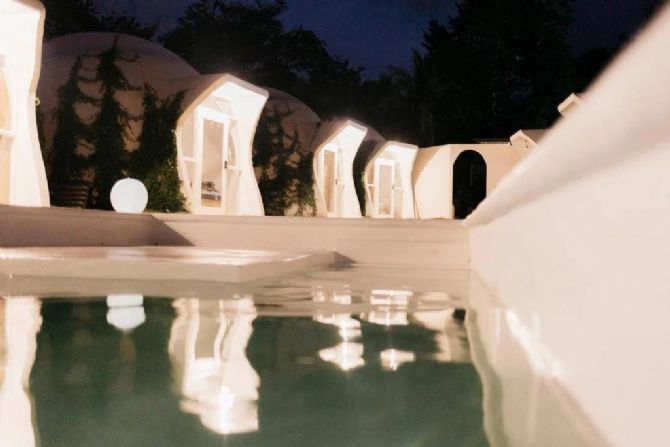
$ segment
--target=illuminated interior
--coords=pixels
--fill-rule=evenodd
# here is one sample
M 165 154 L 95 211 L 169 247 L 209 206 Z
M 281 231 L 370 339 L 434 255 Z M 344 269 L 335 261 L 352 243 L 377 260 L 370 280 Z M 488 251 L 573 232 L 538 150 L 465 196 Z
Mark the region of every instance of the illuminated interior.
M 390 142 L 384 145 L 370 161 L 366 170 L 366 178 L 367 214 L 374 218 L 392 218 L 403 219 L 416 217 L 412 185 L 412 171 L 417 150 L 416 146 Z

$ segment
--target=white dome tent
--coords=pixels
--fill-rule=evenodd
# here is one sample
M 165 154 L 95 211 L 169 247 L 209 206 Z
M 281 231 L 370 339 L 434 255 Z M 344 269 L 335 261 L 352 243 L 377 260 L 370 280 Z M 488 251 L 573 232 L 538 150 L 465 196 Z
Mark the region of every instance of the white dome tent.
M 147 86 L 155 91 L 160 101 L 182 94 L 180 113 L 175 126 L 178 171 L 188 211 L 195 214 L 248 215 L 263 215 L 262 201 L 253 172 L 251 147 L 258 120 L 268 95 L 266 91 L 227 74 L 201 75 L 183 59 L 156 43 L 128 35 L 109 33 L 68 34 L 45 43 L 43 66 L 51 75 L 40 83 L 39 90 L 45 116 L 44 129 L 47 145 L 52 144 L 55 131 L 54 117 L 58 104 L 57 90 L 65 84 L 77 59 L 82 58 L 82 70 L 90 72 L 94 70 L 97 62 L 89 56 L 98 56 L 116 44 L 120 60 L 116 63 L 132 87 Z M 115 97 L 131 115 L 143 116 L 143 88 L 132 88 L 126 91 L 119 91 Z M 135 138 L 142 133 L 142 120 L 132 120 L 126 140 L 126 150 L 132 152 L 138 147 Z M 97 108 L 85 103 L 77 104 L 76 111 L 83 123 L 91 122 L 97 114 Z M 98 84 L 90 82 L 80 82 L 80 89 L 89 94 L 97 94 Z
M 364 176 L 366 196 L 366 215 L 375 218 L 391 218 L 410 219 L 416 217 L 414 201 L 414 193 L 412 179 L 413 166 L 417 152 L 417 146 L 393 141 L 389 141 L 380 144 L 378 149 L 370 159 L 367 164 Z
M 180 176 L 184 181 L 184 191 L 193 213 L 200 214 L 244 215 L 263 215 L 263 204 L 255 177 L 252 162 L 252 142 L 260 114 L 267 99 L 267 92 L 230 75 L 209 75 L 176 81 L 176 90 L 187 88 L 183 111 L 177 123 L 176 131 Z
M 0 4 L 0 204 L 27 206 L 49 206 L 49 198 L 45 171 L 37 131 L 35 116 L 36 91 L 40 70 L 40 62 L 45 11 L 40 2 L 29 0 L 2 0 Z
M 354 158 L 367 132 L 367 128 L 351 120 L 334 120 L 322 124 L 315 140 L 314 165 L 315 190 L 317 198 L 317 214 L 321 216 L 349 218 L 362 217 L 354 183 L 353 168 Z

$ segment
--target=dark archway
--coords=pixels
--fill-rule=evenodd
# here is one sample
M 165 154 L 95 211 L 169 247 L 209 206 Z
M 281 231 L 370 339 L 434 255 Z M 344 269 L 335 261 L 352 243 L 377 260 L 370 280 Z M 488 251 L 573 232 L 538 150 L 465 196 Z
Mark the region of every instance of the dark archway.
M 453 166 L 453 181 L 452 198 L 454 209 L 454 219 L 463 219 L 469 215 L 479 204 L 486 196 L 486 180 L 487 170 L 485 161 L 481 154 L 472 150 L 467 150 L 459 154 Z

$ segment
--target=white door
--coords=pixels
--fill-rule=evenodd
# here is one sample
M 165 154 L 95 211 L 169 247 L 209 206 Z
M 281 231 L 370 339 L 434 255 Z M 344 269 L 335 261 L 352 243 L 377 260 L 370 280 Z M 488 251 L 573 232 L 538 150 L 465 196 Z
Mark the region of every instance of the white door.
M 324 188 L 324 195 L 328 216 L 337 217 L 341 214 L 338 206 L 339 202 L 338 167 L 338 153 L 336 148 L 327 148 L 322 151 L 321 169 L 322 175 L 322 180 Z
M 193 199 L 197 210 L 219 214 L 237 214 L 237 187 L 239 175 L 239 171 L 235 165 L 236 159 L 231 137 L 231 119 L 228 115 L 218 111 L 204 107 L 196 109 L 195 142 L 195 160 L 196 166 L 193 184 Z
M 395 185 L 395 164 L 394 160 L 380 159 L 375 160 L 375 169 L 374 173 L 375 183 L 375 213 L 374 217 L 383 217 L 390 218 L 395 216 L 395 195 L 394 191 Z

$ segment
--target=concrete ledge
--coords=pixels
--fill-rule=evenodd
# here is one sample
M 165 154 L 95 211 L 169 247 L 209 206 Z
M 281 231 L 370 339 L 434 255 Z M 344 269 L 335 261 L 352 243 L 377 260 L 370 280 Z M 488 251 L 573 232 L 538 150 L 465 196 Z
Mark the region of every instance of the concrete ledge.
M 310 253 L 237 250 L 206 250 L 193 247 L 138 247 L 134 248 L 61 247 L 49 248 L 0 249 L 0 274 L 27 276 L 38 274 L 43 277 L 89 278 L 103 279 L 194 281 L 227 282 L 236 283 L 245 282 L 272 276 L 279 276 L 295 271 L 328 266 L 336 262 L 335 254 L 331 252 L 314 252 Z
M 342 219 L 307 217 L 243 217 L 197 216 L 166 214 L 155 214 L 156 218 L 198 247 L 285 250 L 327 250 L 334 251 L 356 263 L 450 269 L 463 269 L 469 267 L 468 231 L 460 221 L 442 220 L 358 219 Z
M 41 208 L 6 206 L 0 206 L 0 247 L 46 247 L 69 246 L 143 246 L 160 245 L 181 246 L 192 245 L 187 240 L 153 217 L 148 214 L 122 214 L 113 212 L 64 208 Z

